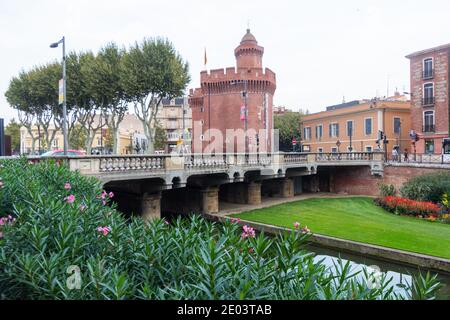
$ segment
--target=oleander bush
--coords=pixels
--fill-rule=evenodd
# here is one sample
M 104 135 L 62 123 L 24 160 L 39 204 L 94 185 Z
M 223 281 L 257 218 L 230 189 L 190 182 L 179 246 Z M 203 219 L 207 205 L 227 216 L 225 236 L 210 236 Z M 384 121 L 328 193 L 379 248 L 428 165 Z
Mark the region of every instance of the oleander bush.
M 449 190 L 450 182 L 450 173 L 438 172 L 440 173 L 435 173 L 418 176 L 412 178 L 405 183 L 400 189 L 400 193 L 403 198 L 407 198 L 412 200 L 421 201 L 430 201 L 436 203 L 440 202 L 443 194 Z
M 433 299 L 439 287 L 436 278 L 429 275 L 414 280 L 407 296 L 399 296 L 389 285 L 389 279 L 383 276 L 378 286 L 370 286 L 371 274 L 366 270 L 355 276 L 348 263 L 340 261 L 331 269 L 313 259 L 312 254 L 302 250 L 302 246 L 310 234 L 301 232 L 289 232 L 270 238 L 262 234 L 256 235 L 250 227 L 243 228 L 235 221 L 228 221 L 222 224 L 211 223 L 198 216 L 167 222 L 159 219 L 147 224 L 139 218 L 124 219 L 111 202 L 113 195 L 105 193 L 98 181 L 70 171 L 65 165 L 46 160 L 30 165 L 25 159 L 1 161 L 0 174 L 3 183 L 0 193 L 1 236 L 0 241 L 0 299 L 404 299 Z

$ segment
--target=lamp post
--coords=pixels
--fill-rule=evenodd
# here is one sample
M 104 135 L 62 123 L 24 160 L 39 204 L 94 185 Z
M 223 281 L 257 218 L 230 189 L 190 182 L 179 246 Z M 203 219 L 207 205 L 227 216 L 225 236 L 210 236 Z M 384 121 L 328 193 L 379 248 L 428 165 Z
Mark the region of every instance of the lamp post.
M 62 103 L 63 107 L 63 130 L 64 150 L 64 155 L 67 156 L 68 146 L 67 122 L 67 115 L 66 100 L 67 102 L 66 95 L 66 63 L 65 42 L 65 38 L 63 35 L 63 38 L 57 42 L 51 44 L 49 48 L 57 48 L 61 43 L 62 45 L 62 57 L 63 79 L 63 99 Z

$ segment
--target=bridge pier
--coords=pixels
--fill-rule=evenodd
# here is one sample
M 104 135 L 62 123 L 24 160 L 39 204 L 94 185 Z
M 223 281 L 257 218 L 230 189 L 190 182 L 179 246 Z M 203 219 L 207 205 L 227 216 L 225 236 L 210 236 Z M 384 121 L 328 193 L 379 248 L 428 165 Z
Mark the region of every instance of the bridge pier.
M 154 219 L 161 218 L 161 192 L 156 192 L 158 193 L 145 193 L 142 197 L 141 203 L 142 213 L 142 218 L 146 221 L 148 221 Z
M 202 198 L 201 201 L 201 209 L 202 213 L 218 213 L 219 211 L 219 187 L 214 186 L 210 186 L 200 190 Z
M 280 193 L 282 198 L 287 198 L 294 197 L 294 180 L 289 178 L 285 178 L 281 181 L 281 185 L 280 188 L 281 188 Z

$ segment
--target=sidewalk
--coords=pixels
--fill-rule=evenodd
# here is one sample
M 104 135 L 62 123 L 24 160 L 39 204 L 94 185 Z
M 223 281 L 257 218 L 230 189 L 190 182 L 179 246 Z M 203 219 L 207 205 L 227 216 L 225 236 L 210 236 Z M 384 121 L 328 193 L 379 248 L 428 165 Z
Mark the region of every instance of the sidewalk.
M 215 214 L 217 216 L 226 216 L 252 210 L 265 208 L 270 207 L 281 204 L 287 203 L 313 198 L 337 198 L 360 197 L 369 197 L 371 196 L 355 195 L 348 195 L 332 193 L 306 193 L 289 198 L 285 198 L 275 197 L 274 198 L 264 197 L 261 199 L 262 203 L 257 205 L 239 204 L 220 201 L 219 206 L 219 213 Z

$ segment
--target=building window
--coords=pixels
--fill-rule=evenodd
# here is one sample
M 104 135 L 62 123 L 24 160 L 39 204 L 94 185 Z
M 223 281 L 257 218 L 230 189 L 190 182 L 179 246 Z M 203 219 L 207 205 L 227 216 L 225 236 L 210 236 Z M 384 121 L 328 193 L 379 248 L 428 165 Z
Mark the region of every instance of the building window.
M 337 153 L 338 151 L 337 152 L 337 147 L 332 147 L 331 150 L 332 153 Z
M 200 141 L 204 141 L 204 135 L 202 135 L 204 134 L 200 135 Z
M 322 125 L 318 125 L 315 127 L 316 131 L 316 139 L 320 140 L 322 138 L 323 134 L 323 127 Z
M 365 131 L 364 129 L 365 135 L 371 135 L 372 133 L 372 118 L 365 118 L 365 123 L 364 121 L 365 127 Z
M 308 145 L 303 145 L 303 152 L 310 152 L 310 146 Z
M 434 84 L 432 83 L 425 83 L 424 86 L 423 93 L 424 91 L 423 100 L 423 105 L 425 106 L 434 104 Z
M 394 133 L 396 134 L 400 134 L 401 126 L 401 119 L 398 117 L 394 117 Z
M 351 120 L 347 121 L 347 136 L 353 136 L 353 122 L 354 121 Z
M 200 113 L 201 111 L 203 114 L 204 110 L 204 107 L 201 107 L 200 109 Z
M 372 146 L 365 146 L 365 151 L 368 152 L 372 152 L 373 151 Z
M 424 125 L 423 128 L 423 132 L 435 132 L 435 124 L 434 115 L 434 111 L 425 111 L 424 113 L 424 117 L 423 121 Z
M 311 127 L 304 127 L 304 140 L 310 140 L 311 138 Z
M 430 154 L 434 153 L 434 140 L 425 140 L 425 153 Z
M 423 60 L 423 79 L 428 79 L 433 77 L 433 60 L 432 58 L 428 58 Z
M 321 147 L 317 149 L 318 154 L 319 153 L 323 153 L 323 148 Z
M 332 137 L 338 137 L 339 135 L 339 124 L 337 123 L 331 123 L 329 126 L 329 136 Z
M 57 148 L 59 144 L 58 143 L 58 139 L 54 139 L 52 143 L 53 148 Z

